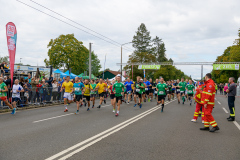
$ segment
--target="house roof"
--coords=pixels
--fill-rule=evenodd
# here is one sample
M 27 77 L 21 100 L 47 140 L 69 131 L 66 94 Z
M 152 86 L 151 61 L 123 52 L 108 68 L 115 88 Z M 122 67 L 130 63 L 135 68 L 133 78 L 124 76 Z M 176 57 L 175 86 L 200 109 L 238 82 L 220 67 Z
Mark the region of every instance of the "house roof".
M 107 71 L 115 75 L 116 76 L 119 74 L 121 74 L 121 72 L 109 70 L 104 71 L 107 72 Z M 126 77 L 130 77 L 128 76 L 124 76 L 124 75 L 122 76 L 126 78 Z

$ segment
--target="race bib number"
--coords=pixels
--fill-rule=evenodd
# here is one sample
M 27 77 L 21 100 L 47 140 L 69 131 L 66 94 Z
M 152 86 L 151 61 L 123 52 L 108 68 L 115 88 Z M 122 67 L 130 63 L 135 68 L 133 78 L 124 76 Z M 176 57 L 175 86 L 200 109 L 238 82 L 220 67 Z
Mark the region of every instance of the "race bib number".
M 181 91 L 181 93 L 184 93 L 184 91 Z
M 159 94 L 164 94 L 164 92 L 162 91 L 160 91 Z
M 190 90 L 187 92 L 192 93 L 192 91 Z
M 75 88 L 75 91 L 80 91 L 80 88 Z
M 140 92 L 140 89 L 136 89 L 136 92 Z
M 148 88 L 145 88 L 145 91 L 148 91 Z
M 13 97 L 17 97 L 17 93 L 13 93 L 12 95 Z
M 181 89 L 177 89 L 177 92 L 181 91 L 179 90 Z
M 126 92 L 129 94 L 131 94 L 131 91 Z

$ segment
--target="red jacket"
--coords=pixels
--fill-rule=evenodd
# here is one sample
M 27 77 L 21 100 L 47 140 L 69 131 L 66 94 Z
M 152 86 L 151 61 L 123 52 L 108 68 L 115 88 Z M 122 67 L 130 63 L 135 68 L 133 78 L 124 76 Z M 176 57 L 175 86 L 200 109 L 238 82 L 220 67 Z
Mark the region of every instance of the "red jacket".
M 203 88 L 202 90 L 203 85 L 199 85 L 196 90 L 196 95 L 195 93 L 194 99 L 197 103 L 201 104 L 201 100 L 202 94 Z
M 215 88 L 215 84 L 213 80 L 211 79 L 205 82 L 205 86 L 203 90 L 201 100 L 201 104 L 207 104 L 213 106 L 214 106 L 215 96 L 215 92 L 216 92 Z

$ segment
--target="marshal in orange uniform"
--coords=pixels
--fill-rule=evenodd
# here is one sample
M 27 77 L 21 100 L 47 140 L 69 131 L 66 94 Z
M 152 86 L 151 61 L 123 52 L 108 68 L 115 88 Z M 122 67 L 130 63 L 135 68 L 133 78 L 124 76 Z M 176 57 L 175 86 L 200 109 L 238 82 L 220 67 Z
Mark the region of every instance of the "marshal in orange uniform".
M 204 87 L 203 82 L 199 82 L 202 83 L 197 87 L 195 97 L 194 95 L 194 99 L 196 103 L 196 107 L 193 118 L 191 121 L 194 122 L 196 122 L 198 118 L 198 116 L 202 114 L 202 123 L 204 123 L 204 108 L 202 104 L 201 105 L 201 100 L 203 88 Z M 201 110 L 202 107 L 202 112 Z
M 210 132 L 214 132 L 218 130 L 219 130 L 219 128 L 217 124 L 212 115 L 212 111 L 214 106 L 215 96 L 215 84 L 213 80 L 212 79 L 211 80 L 212 76 L 209 72 L 205 77 L 205 86 L 202 93 L 201 102 L 203 104 L 204 108 L 204 128 L 200 128 L 200 130 L 205 130 L 209 131 L 209 126 L 211 125 L 213 127 L 210 131 Z

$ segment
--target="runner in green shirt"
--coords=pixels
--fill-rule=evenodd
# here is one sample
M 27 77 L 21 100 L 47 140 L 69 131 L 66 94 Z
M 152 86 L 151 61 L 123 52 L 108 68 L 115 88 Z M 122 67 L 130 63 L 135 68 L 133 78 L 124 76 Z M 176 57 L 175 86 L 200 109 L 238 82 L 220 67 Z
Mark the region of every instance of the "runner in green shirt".
M 93 103 L 92 109 L 93 107 L 94 109 L 95 102 L 95 98 L 97 94 L 97 91 L 95 90 L 96 86 L 94 79 L 91 80 L 91 85 L 92 89 L 90 93 L 90 99 Z
M 119 114 L 121 101 L 122 101 L 122 92 L 124 92 L 125 86 L 124 88 L 124 84 L 121 83 L 121 78 L 119 75 L 117 78 L 117 82 L 115 83 L 114 84 L 112 88 L 112 90 L 115 94 L 117 105 L 118 106 L 116 116 L 115 114 L 116 118 Z
M 168 89 L 167 84 L 164 83 L 164 79 L 162 77 L 160 80 L 160 84 L 159 82 L 156 87 L 158 94 L 158 104 L 162 104 L 162 107 L 161 112 L 163 112 L 164 105 L 164 101 L 166 96 L 166 90 Z
M 134 107 L 138 106 L 137 105 L 137 97 L 138 99 L 138 104 L 141 109 L 142 105 L 141 103 L 142 101 L 142 96 L 143 90 L 145 87 L 143 83 L 143 82 L 140 81 L 141 77 L 139 76 L 138 75 L 137 80 L 134 85 L 134 94 L 135 92 L 134 97 L 135 104 Z
M 0 99 L 8 106 L 12 109 L 12 113 L 10 114 L 15 114 L 16 110 L 16 108 L 13 108 L 11 104 L 9 103 L 7 99 L 7 95 L 8 89 L 6 85 L 3 81 L 4 80 L 1 76 L 0 79 Z
M 185 101 L 185 92 L 187 83 L 184 81 L 184 78 L 181 78 L 181 81 L 178 85 L 179 89 L 180 87 L 180 92 L 182 100 L 183 100 L 183 105 Z
M 187 84 L 186 88 L 188 96 L 190 102 L 190 106 L 192 103 L 192 98 L 194 93 L 195 87 L 192 83 L 192 80 L 189 80 L 189 84 Z

